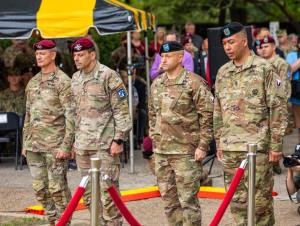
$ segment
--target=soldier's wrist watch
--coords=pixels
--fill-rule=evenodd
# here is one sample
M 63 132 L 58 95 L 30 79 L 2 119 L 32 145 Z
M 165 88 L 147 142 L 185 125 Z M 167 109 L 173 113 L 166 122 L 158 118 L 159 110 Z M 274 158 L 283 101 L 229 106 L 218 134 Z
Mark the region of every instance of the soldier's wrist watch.
M 120 145 L 124 143 L 124 140 L 120 139 L 114 139 L 113 141 L 119 145 Z

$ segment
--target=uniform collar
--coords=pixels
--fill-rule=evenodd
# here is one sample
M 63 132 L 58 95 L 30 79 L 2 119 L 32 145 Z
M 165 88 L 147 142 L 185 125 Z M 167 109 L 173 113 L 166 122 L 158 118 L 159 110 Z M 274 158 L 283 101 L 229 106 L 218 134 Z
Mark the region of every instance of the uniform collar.
M 49 74 L 47 77 L 46 81 L 51 81 L 55 79 L 57 74 L 59 70 L 58 66 L 55 71 L 50 73 Z M 43 79 L 43 74 L 40 70 L 41 79 Z
M 168 86 L 169 85 L 180 85 L 184 83 L 187 73 L 188 73 L 186 69 L 182 68 L 181 72 L 179 74 L 176 78 L 172 80 L 168 79 L 167 74 L 165 73 L 163 74 L 162 83 Z
M 99 62 L 97 61 L 95 66 L 92 71 L 88 73 L 84 73 L 84 72 L 85 71 L 81 70 L 82 79 L 84 80 L 87 80 L 93 78 L 97 78 L 98 76 L 98 71 L 102 70 L 101 69 L 101 66 Z
M 267 60 L 271 63 L 271 64 L 275 62 L 277 59 L 277 57 L 280 57 L 277 55 L 276 55 L 271 58 Z
M 234 64 L 233 60 L 230 61 L 229 67 L 229 71 L 236 72 L 239 72 L 243 71 L 251 67 L 252 67 L 255 55 L 255 54 L 252 50 L 250 56 L 249 55 L 245 62 L 241 67 L 238 67 Z M 238 69 L 238 71 L 237 71 L 237 67 Z

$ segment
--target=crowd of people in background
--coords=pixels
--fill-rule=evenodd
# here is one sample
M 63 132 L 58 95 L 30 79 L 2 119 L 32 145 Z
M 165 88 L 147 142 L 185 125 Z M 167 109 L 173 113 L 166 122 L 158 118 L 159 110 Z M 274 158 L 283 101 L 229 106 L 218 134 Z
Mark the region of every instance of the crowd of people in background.
M 296 34 L 292 33 L 288 34 L 286 30 L 282 29 L 277 31 L 275 36 L 271 35 L 269 29 L 265 27 L 252 29 L 252 50 L 256 55 L 269 61 L 284 81 L 291 86 L 286 88 L 286 95 L 290 96 L 288 106 L 289 123 L 285 134 L 290 134 L 295 127 L 298 132 L 298 144 L 300 142 L 300 37 Z M 0 49 L 1 58 L 0 63 L 0 112 L 16 112 L 20 117 L 24 117 L 26 109 L 26 103 L 25 90 L 28 83 L 40 70 L 37 66 L 35 53 L 33 49 L 26 40 L 12 40 L 12 45 L 4 49 Z M 196 34 L 196 26 L 191 22 L 186 22 L 183 33 L 172 30 L 168 31 L 163 27 L 158 27 L 155 33 L 157 41 L 151 40 L 149 47 L 149 55 L 151 63 L 150 77 L 152 82 L 165 72 L 162 66 L 162 61 L 160 51 L 162 45 L 166 42 L 178 42 L 183 46 L 184 50 L 182 65 L 187 71 L 193 72 L 201 77 L 206 81 L 209 88 L 214 95 L 215 83 L 215 79 L 210 75 L 209 48 L 209 43 L 207 37 L 202 37 Z M 148 102 L 146 78 L 145 57 L 145 45 L 140 32 L 132 32 L 131 38 L 132 54 L 133 102 L 134 113 L 133 118 L 135 141 L 134 145 L 136 149 L 142 148 L 144 157 L 149 160 L 150 169 L 154 173 L 154 166 L 152 141 L 149 137 L 148 124 Z M 122 35 L 120 41 L 120 46 L 112 51 L 110 60 L 112 69 L 118 72 L 126 88 L 128 88 L 127 39 L 126 35 Z M 71 43 L 66 40 L 60 41 L 58 40 L 56 44 L 57 50 L 56 65 L 70 77 L 76 70 L 73 60 L 72 52 L 70 51 Z M 299 178 L 299 172 L 288 169 L 289 191 L 293 193 L 300 189 Z M 86 36 L 95 44 L 95 50 L 97 59 L 101 58 L 101 53 L 92 39 L 91 35 Z M 282 172 L 280 164 L 274 164 L 273 171 L 278 174 Z M 201 177 L 200 180 L 205 181 L 208 177 Z M 209 147 L 214 147 L 213 143 Z M 296 150 L 300 149 L 296 145 Z M 293 180 L 294 176 L 298 180 Z M 298 86 L 299 92 L 296 91 Z

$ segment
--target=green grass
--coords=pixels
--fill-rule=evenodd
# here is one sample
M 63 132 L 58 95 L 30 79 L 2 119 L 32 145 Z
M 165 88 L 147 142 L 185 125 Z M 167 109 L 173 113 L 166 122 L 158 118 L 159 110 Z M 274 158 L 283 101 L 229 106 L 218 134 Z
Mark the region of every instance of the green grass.
M 45 220 L 33 217 L 29 217 L 31 218 L 22 218 L 14 219 L 9 222 L 0 224 L 0 226 L 35 226 L 39 224 L 45 224 L 48 222 Z

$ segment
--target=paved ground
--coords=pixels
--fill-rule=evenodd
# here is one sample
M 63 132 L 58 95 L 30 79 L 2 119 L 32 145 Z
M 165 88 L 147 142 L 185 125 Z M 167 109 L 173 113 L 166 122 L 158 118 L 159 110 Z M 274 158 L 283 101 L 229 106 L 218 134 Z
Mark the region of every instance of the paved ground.
M 14 171 L 13 161 L 6 160 L 0 163 L 0 225 L 12 217 L 16 217 L 33 216 L 21 212 L 26 206 L 38 204 L 35 200 L 31 186 L 31 178 L 27 166 L 21 171 Z M 286 169 L 283 174 L 275 176 L 275 183 L 274 190 L 280 194 L 275 199 L 275 203 L 276 225 L 281 226 L 291 226 L 300 225 L 300 216 L 297 212 L 297 206 L 289 201 L 285 187 L 285 183 Z M 161 199 L 159 198 L 145 200 L 125 203 L 136 218 L 145 226 L 151 226 L 166 225 L 166 220 L 163 214 L 163 208 Z M 129 174 L 129 163 L 122 170 L 120 182 L 122 191 L 135 188 L 156 185 L 156 180 L 151 174 L 144 159 L 142 159 L 140 150 L 135 152 L 136 160 L 136 174 Z M 220 204 L 220 200 L 201 199 L 203 221 L 203 225 L 208 225 Z M 72 225 L 77 226 L 89 225 L 89 216 L 88 211 L 84 210 L 75 212 Z M 220 165 L 217 161 L 214 165 L 212 174 L 213 180 L 213 185 L 223 187 L 222 170 Z M 296 142 L 296 135 L 295 133 L 286 137 L 284 147 L 284 153 L 291 153 Z M 78 172 L 74 171 L 70 171 L 68 175 L 70 186 L 73 192 L 80 180 Z M 232 218 L 228 210 L 227 210 L 220 225 L 234 225 Z

